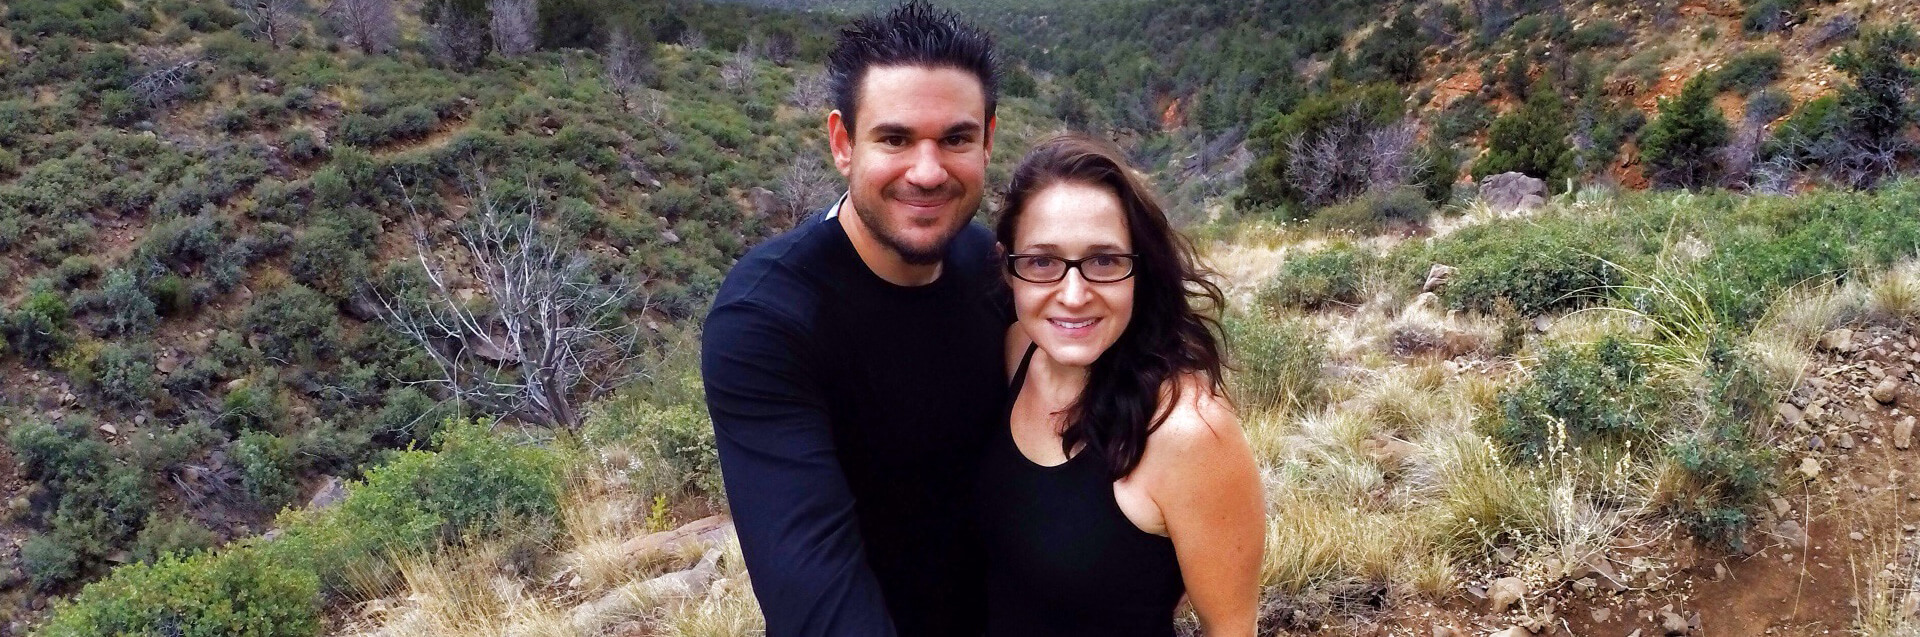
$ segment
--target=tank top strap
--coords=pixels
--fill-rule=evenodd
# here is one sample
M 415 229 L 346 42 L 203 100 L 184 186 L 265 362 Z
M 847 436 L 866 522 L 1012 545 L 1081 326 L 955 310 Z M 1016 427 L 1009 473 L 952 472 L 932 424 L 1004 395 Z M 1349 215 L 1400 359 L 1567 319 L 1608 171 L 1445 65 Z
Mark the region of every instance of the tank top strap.
M 1022 388 L 1033 356 L 1037 349 L 1037 343 L 1030 343 L 1023 355 L 1009 386 L 1010 400 L 1016 398 Z

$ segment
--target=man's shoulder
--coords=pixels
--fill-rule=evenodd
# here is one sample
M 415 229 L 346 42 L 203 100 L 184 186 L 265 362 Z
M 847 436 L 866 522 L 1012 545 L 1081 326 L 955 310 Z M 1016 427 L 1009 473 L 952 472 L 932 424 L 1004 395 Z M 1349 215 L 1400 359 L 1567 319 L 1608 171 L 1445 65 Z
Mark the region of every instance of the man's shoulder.
M 752 248 L 738 260 L 728 273 L 715 297 L 715 308 L 736 304 L 763 304 L 786 305 L 819 295 L 820 271 L 828 262 L 827 224 L 816 216 L 803 221 L 791 229 Z

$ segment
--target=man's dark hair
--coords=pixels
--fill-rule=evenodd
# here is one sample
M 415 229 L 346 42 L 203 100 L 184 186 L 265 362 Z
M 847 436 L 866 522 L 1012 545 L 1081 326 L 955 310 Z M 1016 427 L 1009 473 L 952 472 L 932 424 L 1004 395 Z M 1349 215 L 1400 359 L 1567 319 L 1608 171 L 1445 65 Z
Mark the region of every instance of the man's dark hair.
M 862 16 L 844 29 L 826 62 L 834 103 L 850 133 L 855 129 L 854 121 L 861 84 L 868 70 L 875 66 L 912 66 L 932 69 L 951 68 L 972 73 L 981 82 L 985 99 L 985 115 L 988 121 L 993 118 L 997 101 L 998 71 L 991 36 L 948 10 L 936 8 L 921 0 L 910 0 L 883 14 Z

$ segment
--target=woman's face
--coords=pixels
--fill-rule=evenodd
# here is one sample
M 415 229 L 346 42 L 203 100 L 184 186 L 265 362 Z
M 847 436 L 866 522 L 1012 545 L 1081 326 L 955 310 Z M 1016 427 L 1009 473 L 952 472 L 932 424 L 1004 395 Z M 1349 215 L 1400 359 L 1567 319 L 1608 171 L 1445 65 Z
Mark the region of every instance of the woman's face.
M 1018 321 L 1028 334 L 1055 362 L 1073 366 L 1089 366 L 1123 334 L 1131 319 L 1135 281 L 1132 277 L 1110 282 L 1090 282 L 1084 272 L 1107 270 L 1109 278 L 1117 259 L 1097 259 L 1066 270 L 1063 279 L 1049 283 L 1036 283 L 1008 274 Z M 1016 221 L 1010 252 L 1017 255 L 1045 255 L 1054 259 L 1038 261 L 1038 265 L 1059 268 L 1064 260 L 1082 260 L 1108 255 L 1127 255 L 1133 252 L 1121 200 L 1105 186 L 1073 182 L 1062 182 L 1047 186 L 1029 198 Z

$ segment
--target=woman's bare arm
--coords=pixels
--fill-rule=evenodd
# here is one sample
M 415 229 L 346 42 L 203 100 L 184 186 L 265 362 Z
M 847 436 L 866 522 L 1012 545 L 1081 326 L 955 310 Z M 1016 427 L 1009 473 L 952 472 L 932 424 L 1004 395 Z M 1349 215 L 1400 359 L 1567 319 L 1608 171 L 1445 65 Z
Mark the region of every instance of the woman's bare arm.
M 1150 443 L 1150 451 L 1141 468 L 1149 471 L 1148 492 L 1160 510 L 1172 540 L 1189 597 L 1207 637 L 1251 637 L 1255 631 L 1259 589 L 1259 575 L 1265 540 L 1265 509 L 1260 476 L 1249 444 L 1230 403 L 1191 383 L 1172 412 Z

